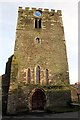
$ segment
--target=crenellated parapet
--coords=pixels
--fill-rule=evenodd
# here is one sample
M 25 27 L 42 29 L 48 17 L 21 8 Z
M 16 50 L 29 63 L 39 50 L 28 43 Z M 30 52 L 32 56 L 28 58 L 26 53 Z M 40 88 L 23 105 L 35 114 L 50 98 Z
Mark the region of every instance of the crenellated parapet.
M 29 23 L 34 23 L 35 19 L 41 19 L 43 23 L 43 27 L 41 28 L 46 29 L 44 27 L 44 23 L 48 21 L 49 22 L 52 24 L 55 22 L 57 22 L 61 24 L 62 24 L 63 27 L 62 18 L 62 16 L 61 18 L 62 14 L 61 10 L 57 10 L 57 11 L 53 9 L 49 10 L 50 9 L 47 9 L 43 8 L 45 9 L 40 8 L 36 9 L 38 8 L 31 8 L 31 9 L 28 7 L 24 7 L 26 8 L 19 7 L 18 12 L 18 24 L 17 29 L 24 29 L 26 25 L 27 26 Z M 37 17 L 34 15 L 36 11 L 39 11 L 41 14 L 42 15 Z
M 18 14 L 28 13 L 29 12 L 34 13 L 36 11 L 41 11 L 42 13 L 46 13 L 51 15 L 51 13 L 57 14 L 58 16 L 62 16 L 61 10 L 59 10 L 55 11 L 54 9 L 48 10 L 50 9 L 47 9 L 43 8 L 45 9 L 41 8 L 36 9 L 38 8 L 32 8 L 30 9 L 29 7 L 25 7 L 25 9 L 22 8 L 24 7 L 19 7 L 18 12 L 20 13 Z

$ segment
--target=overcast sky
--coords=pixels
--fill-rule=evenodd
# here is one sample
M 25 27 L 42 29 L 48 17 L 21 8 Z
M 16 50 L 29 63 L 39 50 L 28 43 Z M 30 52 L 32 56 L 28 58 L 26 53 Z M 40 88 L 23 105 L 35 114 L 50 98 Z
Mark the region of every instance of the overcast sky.
M 46 8 L 58 10 L 62 10 L 62 16 L 64 28 L 65 36 L 67 51 L 67 56 L 68 60 L 69 70 L 70 83 L 72 84 L 78 81 L 78 1 L 76 0 L 52 0 L 55 2 L 49 1 L 51 0 L 46 0 L 46 2 L 43 2 L 43 0 L 39 0 L 38 2 L 34 2 L 37 0 L 20 0 L 23 1 L 24 2 L 19 2 L 20 1 L 19 0 L 15 0 L 12 2 L 11 2 L 8 0 L 6 0 L 6 2 L 3 0 L 2 1 L 0 0 L 0 75 L 4 74 L 5 72 L 5 66 L 8 59 L 13 53 L 14 55 L 14 47 L 16 35 L 16 29 L 18 13 L 18 7 L 21 6 L 24 8 L 24 7 L 28 7 L 33 8 L 31 7 L 42 8 Z M 17 1 L 19 1 L 18 2 L 14 2 Z

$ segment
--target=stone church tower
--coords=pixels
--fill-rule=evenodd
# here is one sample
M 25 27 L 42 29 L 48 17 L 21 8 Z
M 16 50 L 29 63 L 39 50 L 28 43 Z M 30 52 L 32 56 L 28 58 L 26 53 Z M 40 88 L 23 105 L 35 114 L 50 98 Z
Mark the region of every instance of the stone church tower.
M 67 101 L 68 103 L 71 99 L 69 87 L 69 76 L 67 58 L 65 41 L 64 34 L 64 30 L 63 26 L 61 10 L 56 10 L 58 11 L 52 10 L 50 11 L 47 9 L 42 10 L 41 8 L 37 9 L 32 7 L 31 11 L 27 6 L 24 10 L 22 7 L 19 7 L 18 14 L 18 19 L 16 33 L 16 39 L 15 43 L 14 54 L 12 57 L 11 65 L 10 78 L 10 82 L 8 94 L 7 111 L 7 113 L 14 113 L 14 114 L 21 111 L 44 110 L 50 110 L 55 111 L 55 108 L 63 107 L 67 107 Z

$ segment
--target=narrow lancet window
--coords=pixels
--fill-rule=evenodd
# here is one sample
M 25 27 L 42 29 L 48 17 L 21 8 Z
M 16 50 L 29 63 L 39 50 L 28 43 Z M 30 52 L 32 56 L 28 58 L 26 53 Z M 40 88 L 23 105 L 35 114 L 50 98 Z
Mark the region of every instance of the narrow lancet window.
M 28 83 L 30 83 L 30 81 L 31 77 L 30 68 L 28 68 Z
M 38 65 L 36 68 L 36 84 L 39 84 L 40 82 L 40 67 Z
M 48 85 L 48 69 L 46 69 L 46 85 Z

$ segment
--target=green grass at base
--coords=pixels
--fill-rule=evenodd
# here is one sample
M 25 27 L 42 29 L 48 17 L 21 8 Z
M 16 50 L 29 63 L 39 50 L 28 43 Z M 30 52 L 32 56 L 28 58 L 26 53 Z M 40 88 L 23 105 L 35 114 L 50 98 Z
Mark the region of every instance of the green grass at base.
M 66 107 L 67 106 L 63 107 L 56 107 L 52 108 L 50 107 L 46 109 L 46 113 L 47 112 L 51 113 L 49 112 L 53 113 L 51 112 L 58 113 L 71 112 L 80 111 L 80 107 L 78 106 L 74 106 L 68 107 L 70 106 Z

